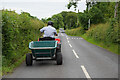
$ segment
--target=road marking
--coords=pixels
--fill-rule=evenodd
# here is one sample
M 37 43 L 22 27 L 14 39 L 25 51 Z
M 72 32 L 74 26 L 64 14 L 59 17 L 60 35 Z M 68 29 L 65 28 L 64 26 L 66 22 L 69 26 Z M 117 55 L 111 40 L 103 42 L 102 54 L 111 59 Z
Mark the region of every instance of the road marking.
M 82 39 L 84 38 L 80 38 L 78 39 Z
M 35 63 L 34 59 L 33 61 L 33 65 Z
M 70 38 L 73 39 L 84 39 L 82 38 Z
M 71 46 L 73 45 L 69 44 L 70 47 L 73 47 Z
M 62 32 L 61 35 L 63 36 Z
M 68 41 L 68 38 L 67 39 Z
M 69 44 L 69 41 L 68 42 Z
M 86 69 L 82 64 L 81 67 L 85 75 L 88 80 L 92 80 Z
M 76 57 L 76 58 L 80 58 L 79 57 L 75 51 L 73 50 L 72 50 L 74 54 Z

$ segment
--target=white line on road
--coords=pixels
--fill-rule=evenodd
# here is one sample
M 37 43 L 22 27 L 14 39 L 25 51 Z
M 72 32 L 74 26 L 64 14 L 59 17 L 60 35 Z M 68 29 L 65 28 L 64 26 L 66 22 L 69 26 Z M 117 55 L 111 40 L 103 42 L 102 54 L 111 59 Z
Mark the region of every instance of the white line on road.
M 70 47 L 73 47 L 71 46 L 73 45 L 69 44 Z
M 62 32 L 61 35 L 63 36 Z
M 80 38 L 78 39 L 82 39 L 84 38 Z
M 80 58 L 79 57 L 75 51 L 73 50 L 72 50 L 74 54 L 76 57 L 76 58 Z
M 86 69 L 82 64 L 81 67 L 85 75 L 88 80 L 92 80 Z
M 68 42 L 69 44 L 69 41 Z

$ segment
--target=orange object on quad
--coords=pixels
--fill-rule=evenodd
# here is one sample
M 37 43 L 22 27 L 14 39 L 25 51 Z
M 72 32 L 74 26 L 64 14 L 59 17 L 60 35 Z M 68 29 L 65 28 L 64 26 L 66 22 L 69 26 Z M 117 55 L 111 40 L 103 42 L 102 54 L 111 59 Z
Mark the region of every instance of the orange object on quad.
M 55 41 L 59 41 L 56 43 L 60 43 L 60 39 L 58 38 L 56 38 Z

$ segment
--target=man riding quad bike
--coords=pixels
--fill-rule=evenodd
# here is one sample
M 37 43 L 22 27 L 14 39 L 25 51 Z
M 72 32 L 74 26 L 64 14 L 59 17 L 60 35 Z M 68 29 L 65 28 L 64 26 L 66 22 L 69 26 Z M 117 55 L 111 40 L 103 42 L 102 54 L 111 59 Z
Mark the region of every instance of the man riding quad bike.
M 52 21 L 48 21 L 48 23 L 47 27 L 42 27 L 44 28 L 40 29 L 41 34 L 44 33 L 43 36 L 43 38 L 39 38 L 38 41 L 45 40 L 53 40 L 58 41 L 57 44 L 58 42 L 57 50 L 61 51 L 61 41 L 59 37 L 58 39 L 58 35 L 56 30 L 53 26 L 53 22 Z
M 41 33 L 44 33 L 43 38 L 39 38 L 38 41 L 33 41 L 29 43 L 29 49 L 33 52 L 31 53 L 26 54 L 26 64 L 27 66 L 31 66 L 33 62 L 33 60 L 39 61 L 43 60 L 41 61 L 46 60 L 55 60 L 57 64 L 58 65 L 62 65 L 62 61 L 61 46 L 61 41 L 57 36 L 57 32 L 55 28 L 53 27 L 51 26 L 53 26 L 53 22 L 51 20 L 50 22 L 49 20 L 48 25 L 47 27 L 44 27 L 41 29 L 40 30 Z
M 40 30 L 41 33 L 44 33 L 43 37 L 52 37 L 57 36 L 57 32 L 55 28 L 53 26 L 53 22 L 52 21 L 48 21 L 48 23 L 47 27 L 44 27 L 41 29 Z

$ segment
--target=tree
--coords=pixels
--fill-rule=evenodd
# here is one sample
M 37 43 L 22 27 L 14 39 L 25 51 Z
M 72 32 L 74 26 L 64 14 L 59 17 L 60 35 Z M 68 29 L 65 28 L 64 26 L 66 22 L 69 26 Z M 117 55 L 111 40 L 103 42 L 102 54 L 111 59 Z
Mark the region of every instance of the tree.
M 97 2 L 97 4 L 93 7 L 97 7 L 100 11 L 101 10 L 102 13 L 106 21 L 107 21 L 111 18 L 114 18 L 114 10 L 115 2 Z
M 57 30 L 58 29 L 62 27 L 64 27 L 63 18 L 61 14 L 55 14 L 57 15 L 53 15 L 51 19 L 54 23 L 53 27 L 54 26 Z
M 69 4 L 67 6 L 69 10 L 73 5 L 76 11 L 77 5 L 77 0 L 73 1 L 75 0 L 70 0 Z
M 80 13 L 78 14 L 79 18 L 79 21 L 81 25 L 83 28 L 83 29 L 87 30 L 88 29 L 87 24 L 88 26 L 89 15 L 90 14 L 88 14 L 84 12 L 85 13 Z
M 93 24 L 103 23 L 105 20 L 104 21 L 104 16 L 102 12 L 99 8 L 95 7 L 92 7 L 92 8 L 89 12 L 90 17 L 92 25 Z
M 67 27 L 67 28 L 71 29 L 72 28 L 76 28 L 77 26 L 77 14 L 73 12 L 69 13 L 68 13 L 65 19 Z
M 65 20 L 66 17 L 69 12 L 65 11 L 64 11 L 60 13 L 63 17 L 64 29 L 66 29 L 66 24 L 67 24 Z

